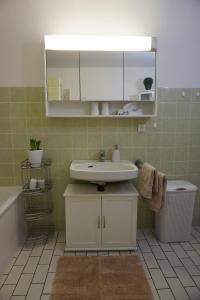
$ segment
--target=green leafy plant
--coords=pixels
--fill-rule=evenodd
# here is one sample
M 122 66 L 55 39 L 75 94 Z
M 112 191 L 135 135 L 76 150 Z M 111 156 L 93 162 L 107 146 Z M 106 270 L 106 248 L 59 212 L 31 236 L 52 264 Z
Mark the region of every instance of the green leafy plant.
M 31 149 L 29 150 L 40 150 L 40 146 L 41 142 L 42 141 L 38 140 L 32 138 L 31 140 L 30 138 L 30 147 Z
M 151 90 L 151 89 L 153 83 L 153 79 L 149 77 L 146 77 L 143 81 L 144 85 L 146 90 Z

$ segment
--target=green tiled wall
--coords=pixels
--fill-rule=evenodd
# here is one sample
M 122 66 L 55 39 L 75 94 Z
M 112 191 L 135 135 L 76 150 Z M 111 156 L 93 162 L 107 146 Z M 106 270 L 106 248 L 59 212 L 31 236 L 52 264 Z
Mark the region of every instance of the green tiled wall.
M 72 159 L 97 159 L 101 148 L 106 150 L 107 158 L 111 158 L 111 149 L 114 143 L 119 145 L 122 159 L 129 159 L 134 161 L 138 159 L 149 162 L 168 175 L 168 179 L 188 179 L 199 187 L 200 183 L 200 97 L 197 89 L 158 89 L 158 118 L 148 119 L 72 119 L 46 118 L 44 109 L 44 89 L 40 87 L 0 87 L 0 185 L 17 185 L 21 183 L 20 170 L 20 162 L 27 157 L 27 150 L 29 146 L 29 137 L 35 137 L 41 139 L 45 155 L 53 160 L 52 166 L 54 210 L 54 218 L 57 229 L 64 229 L 64 200 L 62 195 L 68 182 L 70 182 L 69 173 L 69 166 Z M 139 202 L 138 221 L 139 227 L 147 227 L 153 225 L 154 215 L 143 204 Z M 200 224 L 199 196 L 195 205 L 193 223 Z M 138 123 L 146 123 L 146 133 L 137 133 Z M 156 121 L 157 127 L 153 126 Z M 182 92 L 186 93 L 184 98 Z

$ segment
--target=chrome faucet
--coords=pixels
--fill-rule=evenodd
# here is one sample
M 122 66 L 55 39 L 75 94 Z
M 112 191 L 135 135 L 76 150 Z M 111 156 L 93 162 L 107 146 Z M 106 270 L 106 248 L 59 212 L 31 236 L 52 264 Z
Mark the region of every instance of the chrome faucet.
M 105 150 L 100 150 L 100 155 L 99 159 L 100 157 L 100 162 L 104 162 L 105 160 Z

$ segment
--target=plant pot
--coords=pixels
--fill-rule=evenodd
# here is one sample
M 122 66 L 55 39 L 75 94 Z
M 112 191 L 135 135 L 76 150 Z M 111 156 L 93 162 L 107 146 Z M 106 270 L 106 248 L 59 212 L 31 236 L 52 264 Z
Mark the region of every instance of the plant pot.
M 42 160 L 43 154 L 43 150 L 29 150 L 28 153 L 28 157 L 32 167 L 40 167 Z

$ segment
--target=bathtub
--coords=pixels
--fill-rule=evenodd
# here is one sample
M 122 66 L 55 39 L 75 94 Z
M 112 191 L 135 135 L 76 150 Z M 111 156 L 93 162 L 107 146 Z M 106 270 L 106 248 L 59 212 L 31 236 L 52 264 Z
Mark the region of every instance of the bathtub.
M 13 187 L 8 186 L 4 187 L 0 187 L 0 276 L 4 272 L 6 267 L 8 263 L 11 258 L 23 243 L 25 236 L 25 226 L 23 214 L 24 214 L 24 201 L 21 192 L 22 191 L 21 187 L 15 186 Z

